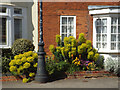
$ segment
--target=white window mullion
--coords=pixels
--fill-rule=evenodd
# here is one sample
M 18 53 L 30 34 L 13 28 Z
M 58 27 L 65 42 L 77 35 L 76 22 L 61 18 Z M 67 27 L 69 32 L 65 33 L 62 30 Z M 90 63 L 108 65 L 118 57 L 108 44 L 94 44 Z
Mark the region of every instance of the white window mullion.
M 14 8 L 12 6 L 11 9 L 11 15 L 10 13 L 11 17 L 10 16 L 11 20 L 9 21 L 11 21 L 10 30 L 10 36 L 11 34 L 10 39 L 10 43 L 11 41 L 10 45 L 12 46 L 12 45 L 14 41 L 14 20 L 13 16 L 14 12 Z
M 76 37 L 76 16 L 74 16 L 74 32 L 73 30 L 74 34 L 75 39 Z
M 118 17 L 117 19 L 117 27 L 116 31 L 117 29 L 116 33 L 117 31 L 116 42 L 116 47 L 118 51 Z
M 12 19 L 11 21 L 12 16 L 12 12 L 10 11 L 12 11 L 12 7 L 8 7 L 7 10 L 9 16 L 8 16 L 7 29 L 7 38 L 8 46 L 11 46 L 12 44 L 12 40 L 11 35 L 12 37 L 11 33 L 12 35 L 12 30 L 11 32 L 12 28 Z
M 96 48 L 96 20 L 98 19 L 94 18 L 93 19 L 93 47 Z
M 102 38 L 103 40 L 102 35 L 102 26 L 103 28 L 102 23 L 102 18 L 101 20 L 101 27 L 100 25 L 101 29 L 101 39 L 100 44 L 101 42 L 101 48 L 100 49 L 104 48 L 103 47 L 102 44 L 103 43 Z
M 67 37 L 69 36 L 69 32 L 68 29 L 69 31 L 68 26 L 68 16 L 67 18 Z
M 62 17 L 60 17 L 60 35 L 62 39 Z
M 109 52 L 111 49 L 111 18 L 109 16 L 107 19 L 107 48 Z

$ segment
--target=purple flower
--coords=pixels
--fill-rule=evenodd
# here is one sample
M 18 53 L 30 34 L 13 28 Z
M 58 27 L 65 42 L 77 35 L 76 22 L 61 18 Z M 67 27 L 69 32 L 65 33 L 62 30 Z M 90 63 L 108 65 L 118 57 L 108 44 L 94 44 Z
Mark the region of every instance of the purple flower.
M 91 61 L 86 61 L 86 63 L 89 63 Z

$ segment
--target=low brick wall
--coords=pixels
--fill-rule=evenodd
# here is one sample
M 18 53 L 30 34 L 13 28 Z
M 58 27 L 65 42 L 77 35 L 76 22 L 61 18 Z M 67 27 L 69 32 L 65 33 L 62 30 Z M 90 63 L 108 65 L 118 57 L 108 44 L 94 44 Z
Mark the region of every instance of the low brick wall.
M 67 78 L 65 79 L 73 79 L 86 78 L 94 78 L 103 77 L 116 76 L 112 73 L 110 73 L 106 71 L 82 71 L 80 72 L 74 72 L 73 74 L 65 73 L 67 74 Z
M 24 76 L 19 76 L 21 77 L 13 76 L 2 76 L 1 78 L 0 76 L 0 81 L 15 81 L 22 80 L 22 78 L 26 77 Z
M 75 72 L 72 74 L 68 73 L 64 73 L 68 76 L 64 79 L 74 79 L 87 78 L 93 78 L 104 77 L 115 76 L 115 75 L 106 71 L 83 71 L 79 72 Z M 13 76 L 2 76 L 4 77 L 0 77 L 0 81 L 15 81 L 22 80 L 22 78 L 26 77 L 24 76 L 17 77 Z

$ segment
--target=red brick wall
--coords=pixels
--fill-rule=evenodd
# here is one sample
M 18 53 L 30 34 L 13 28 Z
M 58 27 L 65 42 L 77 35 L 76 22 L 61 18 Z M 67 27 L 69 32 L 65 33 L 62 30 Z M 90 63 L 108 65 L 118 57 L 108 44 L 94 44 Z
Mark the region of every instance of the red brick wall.
M 85 33 L 87 39 L 92 40 L 93 27 L 91 26 L 93 26 L 92 22 L 93 20 L 92 16 L 89 15 L 88 6 L 91 5 L 117 5 L 120 3 L 116 2 L 43 2 L 43 37 L 45 45 L 44 48 L 45 48 L 45 52 L 48 54 L 50 54 L 49 49 L 49 45 L 52 44 L 56 45 L 55 38 L 56 34 L 60 34 L 60 16 L 63 15 L 75 15 L 76 17 L 76 35 L 78 39 L 79 32 L 80 33 Z

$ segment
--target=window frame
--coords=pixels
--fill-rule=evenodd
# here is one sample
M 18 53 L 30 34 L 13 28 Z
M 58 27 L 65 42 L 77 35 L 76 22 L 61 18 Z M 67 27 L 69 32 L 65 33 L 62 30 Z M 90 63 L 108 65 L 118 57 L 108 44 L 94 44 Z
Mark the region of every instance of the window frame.
M 68 17 L 66 18 L 73 17 L 74 19 L 74 26 L 73 37 L 77 38 L 76 37 L 76 16 L 70 15 L 61 15 L 60 18 L 60 31 L 61 41 L 62 39 L 62 17 Z M 67 33 L 67 38 L 68 36 L 68 31 Z M 67 25 L 68 27 L 68 24 Z
M 12 45 L 14 41 L 14 18 L 21 19 L 22 19 L 22 38 L 27 38 L 27 35 L 25 35 L 27 31 L 27 17 L 26 8 L 20 7 L 11 6 L 5 5 L 0 5 L 0 7 L 5 7 L 6 9 L 6 13 L 4 13 L 0 12 L 0 18 L 5 17 L 6 19 L 6 33 L 7 31 L 6 35 L 7 39 L 6 40 L 7 42 L 6 43 L 8 44 L 4 45 L 0 45 L 0 48 L 11 48 Z M 22 14 L 14 14 L 14 8 L 18 8 L 22 9 Z
M 118 18 L 119 16 L 116 14 L 117 15 L 113 14 L 115 15 L 110 14 L 112 15 L 97 15 L 93 16 L 93 47 L 97 49 L 99 53 L 119 53 L 120 51 L 118 48 L 118 43 L 120 42 L 116 40 L 117 43 L 116 48 L 118 49 L 114 50 L 111 50 L 111 41 L 112 43 L 111 38 L 111 34 L 112 36 L 111 29 L 112 25 L 111 24 L 112 17 L 114 17 Z M 96 47 L 96 37 L 97 39 L 96 34 L 96 28 L 95 21 L 100 18 L 101 20 L 103 18 L 107 18 L 107 48 L 103 49 L 104 48 L 100 48 L 100 49 Z M 117 37 L 118 36 L 120 33 L 117 33 Z M 117 23 L 117 28 L 118 28 L 118 24 Z M 117 29 L 117 30 L 118 30 L 118 29 Z
M 9 28 L 9 23 L 10 25 L 9 20 L 9 10 L 7 6 L 6 9 L 6 13 L 4 13 L 0 12 L 0 18 L 6 18 L 6 45 L 0 45 L 0 48 L 6 47 L 4 48 L 9 47 L 9 41 L 8 43 L 9 39 L 9 36 L 10 30 L 8 30 Z M 1 6 L 1 8 L 3 7 L 5 6 Z

